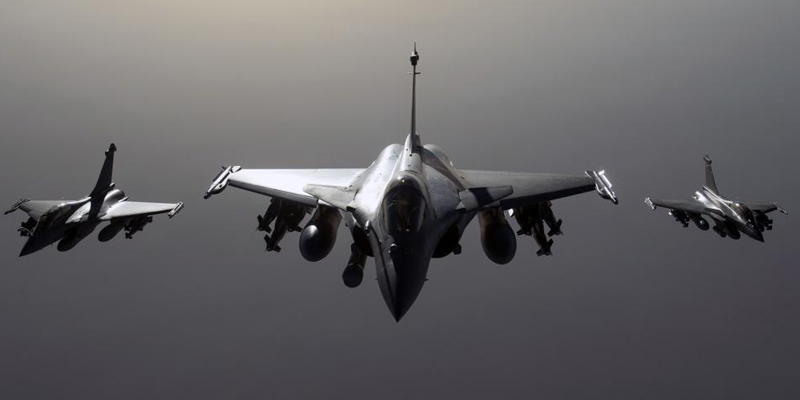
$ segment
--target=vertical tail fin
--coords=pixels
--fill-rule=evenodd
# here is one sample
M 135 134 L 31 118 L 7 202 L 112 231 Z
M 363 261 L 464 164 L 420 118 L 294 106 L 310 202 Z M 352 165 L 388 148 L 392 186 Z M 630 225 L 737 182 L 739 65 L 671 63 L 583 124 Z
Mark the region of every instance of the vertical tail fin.
M 114 156 L 117 147 L 112 142 L 105 154 L 105 159 L 99 176 L 96 184 L 90 195 L 91 196 L 100 193 L 109 189 L 112 183 Z
M 709 189 L 715 193 L 719 194 L 715 180 L 713 171 L 711 166 L 712 162 L 710 156 L 706 154 L 704 157 L 705 165 L 705 186 Z

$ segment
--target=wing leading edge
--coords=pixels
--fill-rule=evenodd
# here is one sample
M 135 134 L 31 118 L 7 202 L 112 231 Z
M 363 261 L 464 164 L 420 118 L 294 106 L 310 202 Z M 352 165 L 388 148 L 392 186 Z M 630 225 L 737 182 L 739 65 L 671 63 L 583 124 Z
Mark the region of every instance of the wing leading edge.
M 272 197 L 276 197 L 311 206 L 317 206 L 318 198 L 304 190 L 307 185 L 316 186 L 348 187 L 365 169 L 237 169 L 233 167 L 223 168 L 223 173 L 219 176 L 207 193 L 207 197 L 220 192 L 229 184 L 234 187 Z
M 750 210 L 755 211 L 761 212 L 765 214 L 769 213 L 776 210 L 786 215 L 788 215 L 787 211 L 774 202 L 770 203 L 744 203 Z
M 512 188 L 512 193 L 502 198 L 497 202 L 505 209 L 536 203 L 540 203 L 596 190 L 602 197 L 617 202 L 615 193 L 611 189 L 611 184 L 602 172 L 587 171 L 585 175 L 572 175 L 537 173 L 464 170 L 462 174 L 471 188 L 507 186 Z
M 170 218 L 179 212 L 183 207 L 183 203 L 156 203 L 144 202 L 124 201 L 113 205 L 103 214 L 98 218 L 102 221 L 140 216 L 146 216 L 169 213 Z
M 664 200 L 647 198 L 644 202 L 654 210 L 658 207 L 666 208 L 670 210 L 675 210 L 687 212 L 695 214 L 720 214 L 717 210 L 704 208 L 699 202 L 688 200 Z
M 35 200 L 25 199 L 18 202 L 4 213 L 7 214 L 20 209 L 27 213 L 32 219 L 39 220 L 42 215 L 54 207 L 70 201 L 64 200 Z

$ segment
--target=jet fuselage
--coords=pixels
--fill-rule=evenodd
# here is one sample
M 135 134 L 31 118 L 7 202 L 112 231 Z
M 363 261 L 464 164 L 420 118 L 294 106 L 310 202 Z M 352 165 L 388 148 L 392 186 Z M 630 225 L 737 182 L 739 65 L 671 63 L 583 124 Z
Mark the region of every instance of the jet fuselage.
M 360 229 L 365 233 L 375 260 L 378 282 L 385 301 L 396 319 L 400 318 L 411 306 L 424 285 L 430 261 L 446 233 L 452 229 L 456 231 L 456 243 L 464 229 L 476 213 L 458 209 L 459 199 L 458 193 L 465 188 L 458 173 L 441 150 L 433 145 L 426 145 L 414 150 L 410 134 L 404 146 L 394 144 L 386 147 L 372 165 L 353 184 L 361 187 L 354 199 L 354 209 L 351 213 L 356 225 L 350 229 Z
M 764 242 L 762 231 L 758 227 L 753 213 L 746 205 L 726 199 L 708 188 L 704 186 L 700 191 L 695 192 L 693 198 L 709 211 L 708 215 L 713 219 L 716 224 L 715 230 L 726 229 L 729 234 L 735 229 L 758 241 Z

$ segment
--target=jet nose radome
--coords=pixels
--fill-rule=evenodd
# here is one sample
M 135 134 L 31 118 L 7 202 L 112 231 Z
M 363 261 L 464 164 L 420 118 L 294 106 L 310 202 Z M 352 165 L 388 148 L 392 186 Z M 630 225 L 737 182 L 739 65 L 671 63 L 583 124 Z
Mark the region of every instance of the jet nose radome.
M 19 255 L 19 257 L 22 257 L 30 254 L 34 252 L 35 251 L 28 248 L 30 247 L 26 244 L 21 251 Z
M 760 242 L 764 242 L 764 238 L 762 232 L 756 227 L 749 224 L 742 229 L 745 234 L 756 240 Z
M 393 316 L 398 322 L 409 310 L 417 298 L 424 284 L 429 260 L 417 254 L 395 254 L 391 254 L 391 261 L 382 266 L 378 265 L 377 274 L 380 288 L 385 301 Z
M 18 257 L 22 257 L 33 253 L 41 249 L 42 247 L 35 241 L 33 237 L 30 237 L 26 242 L 21 251 Z

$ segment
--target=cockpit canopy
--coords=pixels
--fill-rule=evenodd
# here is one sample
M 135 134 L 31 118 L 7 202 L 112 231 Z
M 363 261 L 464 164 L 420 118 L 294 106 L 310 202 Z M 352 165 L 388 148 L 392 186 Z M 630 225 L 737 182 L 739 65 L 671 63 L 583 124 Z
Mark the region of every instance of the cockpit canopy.
M 388 191 L 384 199 L 384 213 L 388 230 L 391 232 L 406 233 L 419 231 L 424 221 L 426 206 L 426 199 L 417 180 L 410 176 L 401 176 L 395 181 L 393 185 Z
M 41 215 L 36 226 L 37 229 L 44 229 L 49 227 L 58 214 L 60 214 L 65 207 L 64 203 L 58 205 L 51 208 L 47 211 Z
M 753 212 L 746 205 L 739 203 L 735 202 L 731 204 L 731 208 L 737 213 L 746 221 L 748 225 L 755 225 L 755 218 Z

